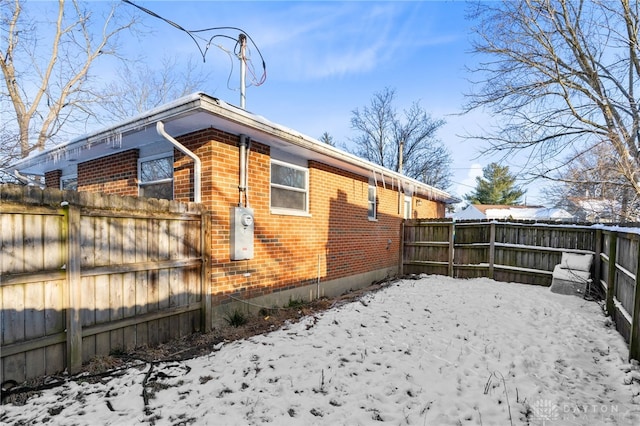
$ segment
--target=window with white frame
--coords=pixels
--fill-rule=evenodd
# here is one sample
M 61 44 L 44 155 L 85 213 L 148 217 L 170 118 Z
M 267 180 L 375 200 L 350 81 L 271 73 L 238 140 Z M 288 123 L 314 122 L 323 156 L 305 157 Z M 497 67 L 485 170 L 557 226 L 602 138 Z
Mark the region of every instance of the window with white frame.
M 368 216 L 369 220 L 375 220 L 377 217 L 377 207 L 376 203 L 377 199 L 377 187 L 375 182 L 369 182 L 368 191 Z
M 66 176 L 62 176 L 61 180 L 60 181 L 60 189 L 63 190 L 72 190 L 77 191 L 78 185 L 78 180 L 77 175 L 68 175 Z
M 139 194 L 141 197 L 173 200 L 173 156 L 160 155 L 158 156 L 142 158 L 138 160 L 138 170 Z
M 275 213 L 290 214 L 308 214 L 308 177 L 309 173 L 307 168 L 271 159 L 271 176 L 270 180 L 271 194 L 271 211 Z

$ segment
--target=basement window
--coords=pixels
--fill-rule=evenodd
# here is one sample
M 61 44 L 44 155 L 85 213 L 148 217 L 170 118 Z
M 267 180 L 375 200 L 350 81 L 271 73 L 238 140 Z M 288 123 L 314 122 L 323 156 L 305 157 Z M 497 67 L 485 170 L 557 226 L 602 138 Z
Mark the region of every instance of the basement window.
M 309 174 L 307 168 L 276 160 L 271 160 L 271 176 L 270 180 L 271 194 L 271 198 L 270 205 L 272 213 L 279 214 L 308 215 L 308 178 Z
M 158 156 L 142 158 L 138 160 L 139 196 L 149 198 L 153 198 L 173 200 L 173 156 Z

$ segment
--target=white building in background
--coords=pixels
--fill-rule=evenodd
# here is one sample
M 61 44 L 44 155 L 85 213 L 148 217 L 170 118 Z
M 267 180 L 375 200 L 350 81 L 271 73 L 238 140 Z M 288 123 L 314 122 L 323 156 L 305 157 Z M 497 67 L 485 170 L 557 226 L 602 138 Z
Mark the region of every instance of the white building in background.
M 457 220 L 505 219 L 547 221 L 571 221 L 575 219 L 573 215 L 561 208 L 549 208 L 542 206 L 499 205 L 471 204 L 451 216 Z

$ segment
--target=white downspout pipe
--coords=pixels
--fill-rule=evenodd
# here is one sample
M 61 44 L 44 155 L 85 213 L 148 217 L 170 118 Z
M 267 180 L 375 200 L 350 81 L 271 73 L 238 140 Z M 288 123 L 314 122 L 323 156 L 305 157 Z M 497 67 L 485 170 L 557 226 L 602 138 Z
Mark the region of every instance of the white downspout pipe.
M 199 203 L 201 202 L 201 171 L 202 167 L 200 158 L 171 136 L 164 130 L 164 125 L 162 121 L 158 121 L 156 127 L 157 133 L 168 141 L 181 152 L 194 160 L 194 202 Z
M 40 188 L 41 189 L 45 189 L 45 185 L 40 182 L 34 180 L 29 178 L 28 177 L 23 175 L 16 169 L 15 171 L 14 169 L 14 175 L 17 179 L 26 184 L 32 186 L 36 186 Z

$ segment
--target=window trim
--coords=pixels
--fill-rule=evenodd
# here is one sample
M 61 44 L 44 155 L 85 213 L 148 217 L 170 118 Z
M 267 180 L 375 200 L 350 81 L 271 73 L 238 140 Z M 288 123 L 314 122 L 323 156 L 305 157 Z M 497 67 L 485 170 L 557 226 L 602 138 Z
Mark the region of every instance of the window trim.
M 143 183 L 141 179 L 142 173 L 141 167 L 143 163 L 164 158 L 169 158 L 172 165 L 173 165 L 174 161 L 173 153 L 168 152 L 159 154 L 138 158 L 137 163 L 137 172 L 138 192 L 138 196 L 141 196 L 141 188 L 147 185 L 166 183 L 171 182 L 172 191 L 171 196 L 171 200 L 174 200 L 175 195 L 174 180 L 174 171 L 172 166 L 172 177 L 151 181 L 147 181 Z
M 298 216 L 311 217 L 309 209 L 310 198 L 309 177 L 309 168 L 301 166 L 288 162 L 271 158 L 269 168 L 270 173 L 269 178 L 269 205 L 271 214 L 281 215 Z M 305 189 L 297 188 L 280 184 L 272 183 L 271 165 L 274 164 L 285 167 L 304 172 L 305 178 Z M 303 210 L 291 208 L 273 207 L 271 197 L 273 187 L 298 192 L 305 193 L 305 209 Z
M 378 221 L 377 196 L 377 186 L 375 182 L 368 182 L 367 197 L 367 217 L 369 221 Z M 370 198 L 371 190 L 373 188 L 373 200 Z M 373 211 L 373 216 L 370 215 L 371 211 Z M 370 209 L 372 205 L 373 209 Z
M 73 190 L 77 191 L 78 185 L 78 177 L 77 173 L 73 174 L 70 174 L 61 176 L 59 184 L 60 188 L 58 189 L 63 190 Z M 64 181 L 75 180 L 76 185 L 76 189 L 65 189 L 64 186 Z

